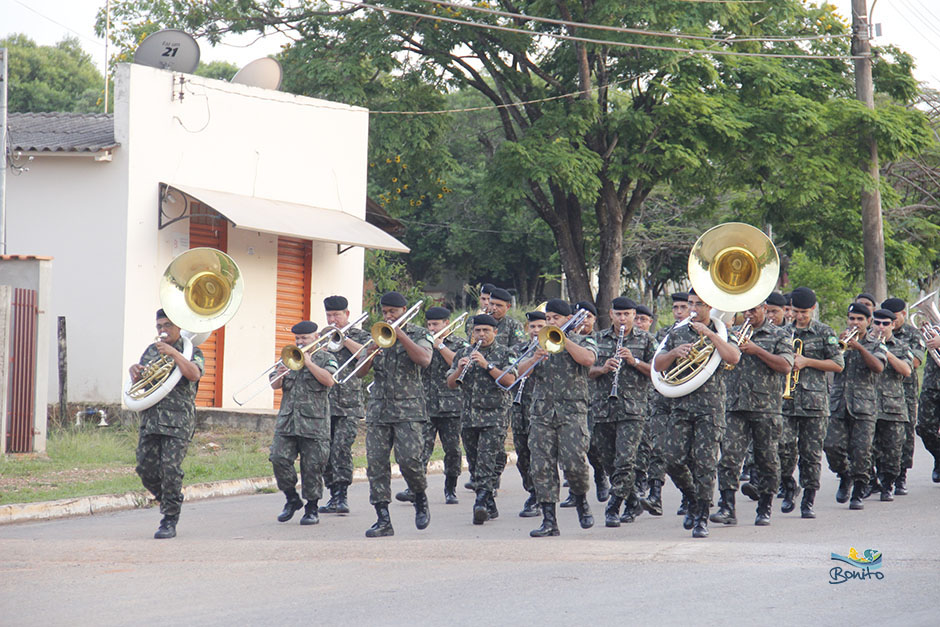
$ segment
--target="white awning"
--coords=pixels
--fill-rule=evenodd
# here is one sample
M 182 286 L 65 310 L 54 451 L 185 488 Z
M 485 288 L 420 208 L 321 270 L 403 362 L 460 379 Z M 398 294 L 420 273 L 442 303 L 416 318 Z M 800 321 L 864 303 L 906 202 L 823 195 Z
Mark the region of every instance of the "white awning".
M 231 221 L 237 228 L 326 242 L 408 253 L 411 249 L 384 231 L 360 218 L 340 211 L 295 203 L 229 193 L 181 185 L 168 184 L 168 186 L 195 198 L 214 209 Z

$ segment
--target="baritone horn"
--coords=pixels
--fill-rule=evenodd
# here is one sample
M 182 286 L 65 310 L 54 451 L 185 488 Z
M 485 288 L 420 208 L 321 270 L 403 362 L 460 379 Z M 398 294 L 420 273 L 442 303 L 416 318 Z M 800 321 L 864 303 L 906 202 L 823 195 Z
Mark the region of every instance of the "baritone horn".
M 911 314 L 911 321 L 920 331 L 924 340 L 927 341 L 940 335 L 940 311 L 935 300 L 938 291 L 934 291 L 924 297 L 909 307 L 914 313 Z M 940 349 L 928 349 L 929 354 L 936 364 L 940 367 Z M 915 320 L 921 320 L 919 323 Z

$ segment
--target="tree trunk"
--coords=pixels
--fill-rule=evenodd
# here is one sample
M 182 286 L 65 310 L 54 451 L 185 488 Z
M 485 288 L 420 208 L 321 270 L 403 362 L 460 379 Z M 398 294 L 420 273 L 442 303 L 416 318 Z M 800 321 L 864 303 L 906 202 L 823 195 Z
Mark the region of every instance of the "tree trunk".
M 613 182 L 605 178 L 603 182 L 596 208 L 599 226 L 599 250 L 598 289 L 596 301 L 598 312 L 598 321 L 595 328 L 603 329 L 610 325 L 609 311 L 613 298 L 619 295 L 621 279 L 623 248 L 623 212 Z

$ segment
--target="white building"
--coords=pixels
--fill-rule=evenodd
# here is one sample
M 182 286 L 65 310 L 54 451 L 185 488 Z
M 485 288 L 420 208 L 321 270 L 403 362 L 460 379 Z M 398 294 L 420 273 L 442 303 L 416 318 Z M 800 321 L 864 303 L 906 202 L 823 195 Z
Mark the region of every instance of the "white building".
M 68 325 L 69 401 L 119 405 L 128 368 L 155 337 L 154 312 L 160 307 L 157 285 L 172 257 L 192 247 L 211 246 L 227 252 L 239 265 L 246 284 L 244 299 L 235 318 L 203 345 L 208 370 L 200 385 L 199 406 L 234 408 L 232 394 L 274 361 L 280 347 L 291 342 L 290 324 L 307 317 L 324 324 L 323 298 L 334 293 L 347 296 L 353 315 L 361 311 L 364 247 L 407 252 L 405 245 L 365 221 L 368 117 L 366 109 L 135 65 L 121 65 L 116 72 L 114 115 L 24 114 L 10 116 L 11 137 L 19 162 L 32 155 L 29 171 L 7 178 L 7 241 L 9 253 L 53 256 L 50 325 L 63 315 Z M 40 377 L 48 376 L 49 403 L 57 398 L 57 349 L 55 340 L 40 358 Z M 272 409 L 273 393 L 258 396 L 248 407 Z

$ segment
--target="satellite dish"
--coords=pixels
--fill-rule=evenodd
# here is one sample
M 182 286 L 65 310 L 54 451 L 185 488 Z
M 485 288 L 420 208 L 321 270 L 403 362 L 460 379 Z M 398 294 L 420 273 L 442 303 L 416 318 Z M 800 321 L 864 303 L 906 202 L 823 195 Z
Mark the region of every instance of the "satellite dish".
M 282 67 L 276 59 L 269 57 L 263 57 L 250 62 L 236 73 L 230 82 L 273 90 L 277 90 L 280 86 L 282 78 Z
M 134 52 L 134 63 L 156 68 L 187 73 L 192 73 L 198 66 L 200 55 L 199 46 L 192 36 L 180 30 L 174 29 L 165 29 L 147 36 Z

